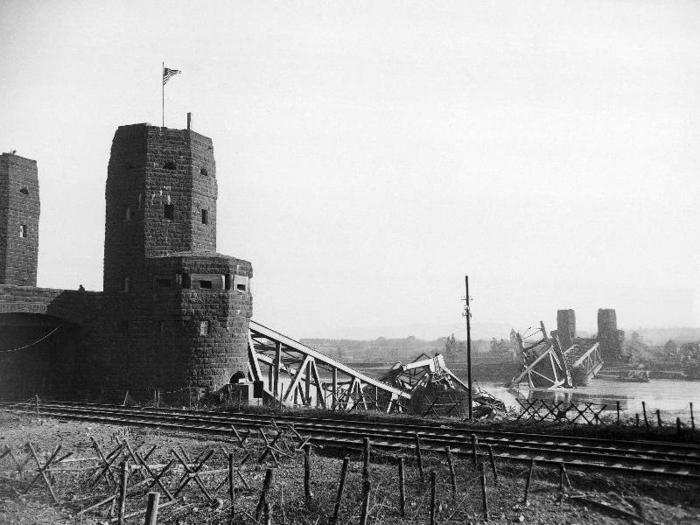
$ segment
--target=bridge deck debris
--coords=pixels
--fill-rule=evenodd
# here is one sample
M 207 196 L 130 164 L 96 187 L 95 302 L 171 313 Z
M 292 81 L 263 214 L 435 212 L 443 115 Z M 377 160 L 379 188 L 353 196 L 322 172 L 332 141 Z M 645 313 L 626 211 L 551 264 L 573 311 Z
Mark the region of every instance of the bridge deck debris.
M 466 411 L 468 387 L 448 368 L 442 355 L 428 356 L 424 354 L 409 364 L 397 363 L 378 380 L 325 355 L 306 345 L 257 322 L 251 320 L 249 346 L 249 377 L 255 384 L 264 404 L 271 405 L 303 406 L 344 411 L 363 410 L 375 410 L 387 413 L 408 413 L 424 415 L 460 415 Z M 482 413 L 505 408 L 485 392 L 476 392 L 474 398 L 477 406 L 482 406 Z

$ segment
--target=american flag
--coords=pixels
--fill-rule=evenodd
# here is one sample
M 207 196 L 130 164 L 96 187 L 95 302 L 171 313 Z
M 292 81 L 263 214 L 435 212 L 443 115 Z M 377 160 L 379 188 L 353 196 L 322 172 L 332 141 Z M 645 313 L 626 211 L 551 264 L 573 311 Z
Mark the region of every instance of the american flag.
M 165 67 L 163 69 L 163 75 L 162 82 L 164 86 L 170 79 L 176 75 L 181 73 L 181 71 L 180 70 L 172 69 Z

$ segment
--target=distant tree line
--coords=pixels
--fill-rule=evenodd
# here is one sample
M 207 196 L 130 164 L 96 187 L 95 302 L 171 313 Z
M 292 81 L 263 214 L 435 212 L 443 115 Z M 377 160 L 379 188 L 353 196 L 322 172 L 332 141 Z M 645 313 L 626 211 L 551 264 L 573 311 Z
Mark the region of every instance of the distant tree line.
M 406 363 L 412 361 L 423 354 L 432 356 L 438 353 L 443 354 L 448 362 L 461 362 L 466 361 L 466 341 L 458 339 L 453 334 L 433 340 L 422 340 L 411 336 L 404 338 L 386 338 L 382 337 L 372 340 L 328 339 L 302 339 L 303 343 L 329 356 L 344 362 L 370 362 L 393 363 L 399 361 Z M 475 359 L 482 359 L 511 361 L 514 356 L 514 349 L 508 340 L 491 338 L 491 340 L 472 340 L 472 351 Z
M 674 362 L 690 364 L 700 361 L 700 342 L 686 342 L 680 343 L 673 339 L 669 339 L 663 344 L 651 344 L 635 330 L 625 341 L 623 348 L 623 353 L 631 363 L 645 364 L 649 365 L 660 362 Z

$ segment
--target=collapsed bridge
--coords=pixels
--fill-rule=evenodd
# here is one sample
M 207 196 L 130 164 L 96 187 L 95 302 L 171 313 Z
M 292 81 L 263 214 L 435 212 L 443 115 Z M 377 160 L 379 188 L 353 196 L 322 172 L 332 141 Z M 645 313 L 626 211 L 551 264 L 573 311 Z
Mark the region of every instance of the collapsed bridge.
M 258 386 L 256 394 L 265 404 L 315 407 L 342 411 L 363 410 L 375 410 L 387 413 L 396 412 L 426 415 L 459 415 L 467 411 L 468 388 L 447 366 L 442 355 L 437 354 L 433 357 L 422 355 L 409 364 L 397 363 L 379 379 L 371 377 L 323 354 L 304 344 L 257 322 L 250 320 L 250 328 L 248 377 Z M 475 395 L 475 402 L 479 405 L 493 407 L 494 399 L 482 393 Z
M 440 354 L 433 357 L 424 356 L 406 365 L 398 363 L 380 379 L 374 378 L 327 356 L 300 342 L 251 319 L 249 325 L 247 365 L 246 372 L 235 374 L 224 388 L 244 392 L 244 403 L 258 403 L 270 406 L 304 406 L 342 411 L 373 410 L 389 413 L 404 412 L 439 415 L 460 415 L 465 409 L 467 386 L 449 370 Z M 24 398 L 34 395 L 65 398 L 76 397 L 69 384 L 80 382 L 82 374 L 103 375 L 98 368 L 89 368 L 89 360 L 82 359 L 78 349 L 81 330 L 76 323 L 84 320 L 77 305 L 87 308 L 95 305 L 95 297 L 85 293 L 0 285 L 0 341 L 4 354 L 0 354 L 0 398 Z M 151 385 L 158 396 L 164 395 L 165 400 L 196 400 L 212 393 L 210 388 L 192 387 L 190 382 L 187 387 L 174 392 L 163 391 L 155 382 Z M 8 344 L 29 341 L 9 350 Z
M 299 342 L 261 324 L 250 320 L 249 366 L 249 376 L 260 384 L 264 400 L 274 403 L 312 406 L 336 410 L 373 409 L 384 412 L 401 411 L 411 396 L 409 392 L 389 385 L 353 369 Z
M 65 399 L 113 401 L 127 396 L 143 400 L 163 397 L 174 402 L 214 395 L 225 388 L 251 387 L 246 399 L 272 404 L 315 406 L 337 410 L 424 411 L 431 413 L 460 413 L 466 386 L 449 372 L 442 359 L 428 358 L 410 364 L 411 373 L 421 373 L 421 385 L 406 386 L 393 377 L 383 381 L 361 373 L 293 339 L 252 320 L 252 263 L 216 252 L 218 183 L 212 140 L 190 129 L 189 114 L 187 129 L 172 129 L 144 123 L 122 126 L 115 131 L 107 169 L 103 274 L 103 291 L 69 290 L 36 287 L 40 201 L 37 162 L 9 152 L 0 155 L 0 397 L 22 399 L 36 395 Z
M 570 388 L 587 385 L 603 367 L 605 358 L 613 361 L 621 358 L 621 348 L 624 332 L 617 330 L 615 310 L 602 308 L 598 312 L 598 335 L 594 338 L 576 337 L 574 310 L 559 310 L 557 314 L 557 329 L 548 334 L 542 321 L 539 327 L 523 335 L 518 332 L 513 332 L 513 338 L 522 362 L 522 371 L 511 380 L 510 385 L 514 386 L 525 380 L 531 388 L 543 389 Z

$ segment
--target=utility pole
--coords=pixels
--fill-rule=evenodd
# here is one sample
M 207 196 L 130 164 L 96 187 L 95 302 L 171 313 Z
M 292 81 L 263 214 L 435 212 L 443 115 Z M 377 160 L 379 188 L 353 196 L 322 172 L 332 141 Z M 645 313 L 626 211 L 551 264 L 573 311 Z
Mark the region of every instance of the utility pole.
M 465 309 L 463 314 L 466 319 L 467 341 L 467 372 L 468 394 L 468 419 L 472 420 L 473 395 L 472 382 L 471 344 L 470 321 L 471 315 L 470 308 L 469 285 L 469 280 L 468 275 L 465 275 L 465 286 L 466 290 L 465 303 Z
M 164 122 L 164 86 L 166 82 L 165 76 L 165 71 L 164 60 L 162 63 L 161 75 L 162 93 L 162 127 L 165 127 Z

